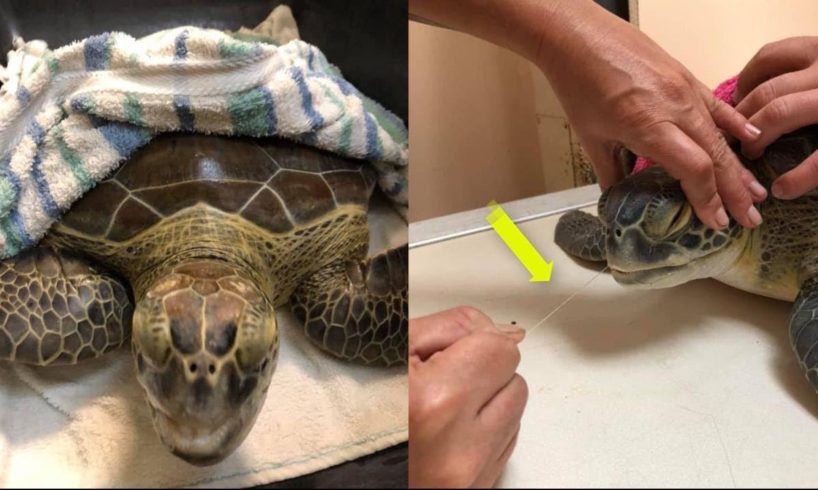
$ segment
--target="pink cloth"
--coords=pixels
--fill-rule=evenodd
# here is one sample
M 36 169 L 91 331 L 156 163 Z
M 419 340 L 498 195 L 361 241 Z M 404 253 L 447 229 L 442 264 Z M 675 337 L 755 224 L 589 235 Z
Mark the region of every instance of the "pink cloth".
M 735 102 L 733 98 L 737 85 L 737 76 L 724 81 L 715 88 L 713 92 L 715 97 L 735 107 Z M 638 172 L 647 168 L 654 164 L 654 162 L 644 157 L 638 157 L 635 164 L 633 172 L 634 173 Z

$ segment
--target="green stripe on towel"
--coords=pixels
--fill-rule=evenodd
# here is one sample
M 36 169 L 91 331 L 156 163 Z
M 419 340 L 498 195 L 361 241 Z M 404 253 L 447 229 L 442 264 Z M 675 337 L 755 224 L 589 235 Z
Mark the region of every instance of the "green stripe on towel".
M 68 164 L 71 169 L 75 179 L 79 182 L 83 192 L 91 188 L 94 182 L 83 165 L 81 160 L 77 154 L 68 146 L 64 139 L 63 129 L 60 127 L 55 127 L 55 139 L 61 156 Z
M 124 115 L 128 122 L 134 125 L 143 126 L 143 111 L 141 103 L 137 97 L 131 93 L 125 95 L 125 100 L 123 104 Z
M 263 92 L 259 89 L 254 89 L 229 96 L 227 101 L 233 128 L 233 134 L 239 135 L 262 136 L 269 135 L 268 120 L 268 111 L 272 110 Z
M 249 57 L 252 53 L 252 44 L 241 42 L 232 42 L 221 39 L 218 42 L 218 48 L 220 56 L 222 59 L 241 57 Z
M 20 252 L 21 245 L 14 234 L 14 233 L 11 227 L 9 218 L 5 218 L 0 221 L 0 231 L 4 235 L 5 243 L 3 254 L 7 257 L 13 256 Z
M 43 58 L 44 58 L 48 66 L 51 73 L 54 74 L 58 73 L 59 69 L 59 61 L 50 53 L 45 54 Z

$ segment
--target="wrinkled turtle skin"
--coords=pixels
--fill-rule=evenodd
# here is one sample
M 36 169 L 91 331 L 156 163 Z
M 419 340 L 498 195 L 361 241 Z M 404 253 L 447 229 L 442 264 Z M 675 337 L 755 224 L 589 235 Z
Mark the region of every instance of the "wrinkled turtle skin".
M 778 200 L 771 196 L 757 205 L 764 222 L 754 230 L 744 229 L 734 221 L 723 231 L 710 230 L 695 216 L 678 182 L 657 165 L 628 177 L 603 193 L 599 200 L 597 217 L 576 210 L 561 216 L 555 234 L 555 242 L 569 255 L 590 261 L 606 261 L 616 281 L 624 285 L 645 288 L 661 288 L 674 286 L 696 279 L 710 277 L 740 289 L 761 295 L 794 302 L 789 331 L 792 347 L 812 386 L 818 390 L 818 191 L 812 191 L 795 200 Z M 818 149 L 818 126 L 810 126 L 783 136 L 769 146 L 760 158 L 750 161 L 739 155 L 745 165 L 768 190 L 777 177 L 798 165 Z
M 259 140 L 196 135 L 165 135 L 158 137 L 72 206 L 38 246 L 0 264 L 0 360 L 46 366 L 68 364 L 99 356 L 131 341 L 138 380 L 144 389 L 155 427 L 163 443 L 175 454 L 194 464 L 214 464 L 229 455 L 246 437 L 263 404 L 276 364 L 279 346 L 275 309 L 289 303 L 311 341 L 329 354 L 355 362 L 385 366 L 407 362 L 407 250 L 404 246 L 367 258 L 369 238 L 367 213 L 376 178 L 370 166 L 276 138 Z

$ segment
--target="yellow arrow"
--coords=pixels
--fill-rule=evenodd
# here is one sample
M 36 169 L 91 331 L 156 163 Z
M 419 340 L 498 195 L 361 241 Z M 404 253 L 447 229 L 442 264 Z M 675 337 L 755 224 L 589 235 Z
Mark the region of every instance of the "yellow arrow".
M 530 282 L 550 282 L 553 265 L 553 261 L 547 263 L 540 254 L 495 200 L 491 201 L 488 206 L 492 211 L 487 215 L 486 220 L 531 274 Z

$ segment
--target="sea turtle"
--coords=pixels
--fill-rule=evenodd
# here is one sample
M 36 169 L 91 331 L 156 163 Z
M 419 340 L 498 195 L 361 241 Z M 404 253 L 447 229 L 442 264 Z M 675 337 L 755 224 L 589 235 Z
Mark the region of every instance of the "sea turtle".
M 112 351 L 130 338 L 138 379 L 145 392 L 154 425 L 163 443 L 176 455 L 194 464 L 214 464 L 230 454 L 244 440 L 263 404 L 276 363 L 279 342 L 274 308 L 289 302 L 306 335 L 320 348 L 337 357 L 368 364 L 391 365 L 407 361 L 407 247 L 396 247 L 367 259 L 369 236 L 367 211 L 377 178 L 371 166 L 281 139 L 250 139 L 171 133 L 156 138 L 74 204 L 36 247 L 0 264 L 0 360 L 46 366 L 71 364 Z
M 737 288 L 764 296 L 795 302 L 789 326 L 791 344 L 811 384 L 818 390 L 818 324 L 818 190 L 794 200 L 778 200 L 771 196 L 757 206 L 764 222 L 754 230 L 744 229 L 734 221 L 723 231 L 710 230 L 696 217 L 679 184 L 659 166 L 653 166 L 626 178 L 603 193 L 598 202 L 598 217 L 576 210 L 560 217 L 555 233 L 555 242 L 569 255 L 592 261 L 606 261 L 616 281 L 622 284 L 644 288 L 665 288 L 697 279 L 710 277 Z M 762 185 L 768 188 L 776 177 L 793 168 L 818 149 L 818 126 L 810 126 L 783 136 L 769 146 L 761 157 L 751 161 L 737 154 Z

